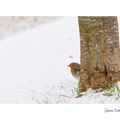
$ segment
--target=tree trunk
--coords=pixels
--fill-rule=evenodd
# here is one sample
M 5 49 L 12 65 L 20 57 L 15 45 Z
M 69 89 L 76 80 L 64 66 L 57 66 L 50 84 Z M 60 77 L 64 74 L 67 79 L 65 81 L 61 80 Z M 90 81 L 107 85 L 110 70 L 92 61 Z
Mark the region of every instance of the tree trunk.
M 105 88 L 113 81 L 118 81 L 118 78 L 115 80 L 113 76 L 116 76 L 111 73 L 112 72 L 116 72 L 112 70 L 114 68 L 112 63 L 113 63 L 115 47 L 116 49 L 119 45 L 119 37 L 118 26 L 117 17 L 78 17 L 79 23 L 80 36 L 81 54 L 81 58 L 80 85 L 80 92 L 86 91 L 88 87 L 89 88 L 96 89 Z

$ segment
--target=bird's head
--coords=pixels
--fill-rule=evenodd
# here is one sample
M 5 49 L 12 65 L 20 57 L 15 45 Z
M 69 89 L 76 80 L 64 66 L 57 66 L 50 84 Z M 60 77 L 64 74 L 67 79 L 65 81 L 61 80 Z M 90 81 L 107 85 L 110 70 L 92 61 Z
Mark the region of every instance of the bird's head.
M 73 69 L 79 66 L 79 64 L 74 62 L 72 63 L 71 63 L 67 66 L 70 67 L 72 69 Z

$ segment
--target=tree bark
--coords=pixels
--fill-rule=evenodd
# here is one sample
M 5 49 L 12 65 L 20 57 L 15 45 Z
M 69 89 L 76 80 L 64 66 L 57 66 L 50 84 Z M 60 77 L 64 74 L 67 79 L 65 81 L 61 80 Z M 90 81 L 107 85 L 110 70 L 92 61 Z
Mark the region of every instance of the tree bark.
M 117 17 L 112 17 L 108 16 L 110 17 L 78 17 L 79 24 L 80 38 L 81 58 L 80 85 L 80 92 L 86 91 L 88 87 L 89 88 L 96 89 L 102 88 L 106 88 L 110 82 L 111 77 L 110 71 L 113 71 L 112 64 L 114 57 L 114 51 L 119 45 L 119 37 L 118 24 Z

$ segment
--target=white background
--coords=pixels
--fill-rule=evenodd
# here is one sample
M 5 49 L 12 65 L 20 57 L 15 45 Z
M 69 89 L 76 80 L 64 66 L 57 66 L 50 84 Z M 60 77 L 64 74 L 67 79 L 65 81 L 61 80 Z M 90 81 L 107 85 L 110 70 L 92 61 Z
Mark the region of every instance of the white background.
M 5 1 L 0 1 L 0 14 L 9 16 L 14 15 L 18 15 L 16 16 L 23 15 L 21 16 L 31 15 L 29 16 L 36 15 L 40 16 L 44 15 L 45 16 L 52 15 L 57 16 L 55 15 L 62 16 L 71 16 L 76 15 L 74 16 L 82 15 L 87 16 L 87 15 L 91 16 L 94 15 L 99 16 L 103 15 L 106 16 L 111 15 L 115 15 L 119 16 L 120 15 L 119 10 L 120 12 L 120 8 L 119 1 L 110 1 L 112 0 L 106 1 L 99 0 L 101 1 L 94 0 L 87 0 L 89 1 L 83 0 L 84 1 L 78 0 L 59 0 L 61 1 L 55 0 L 43 0 L 45 1 L 37 0 L 32 1 L 28 0 L 29 1 L 21 0 L 20 1 L 14 0 L 3 0 Z M 6 105 L 2 104 L 1 106 L 0 104 L 0 119 L 3 120 L 31 120 L 54 120 L 58 119 L 67 120 L 82 120 L 80 119 L 87 120 L 91 119 L 94 120 L 110 120 L 119 119 L 120 113 L 104 113 L 104 108 L 110 108 L 114 109 L 115 108 L 119 108 L 120 110 L 120 105 L 114 105 L 116 104 L 108 105 L 92 105 L 84 105 L 86 104 L 80 105 L 30 105 Z

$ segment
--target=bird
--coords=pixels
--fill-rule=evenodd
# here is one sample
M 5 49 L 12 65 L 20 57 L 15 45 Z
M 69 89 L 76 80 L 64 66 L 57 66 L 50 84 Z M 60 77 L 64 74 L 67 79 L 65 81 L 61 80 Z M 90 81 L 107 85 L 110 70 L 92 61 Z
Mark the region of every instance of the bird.
M 80 80 L 80 64 L 78 63 L 73 62 L 69 64 L 68 67 L 70 67 L 71 73 L 75 79 Z

